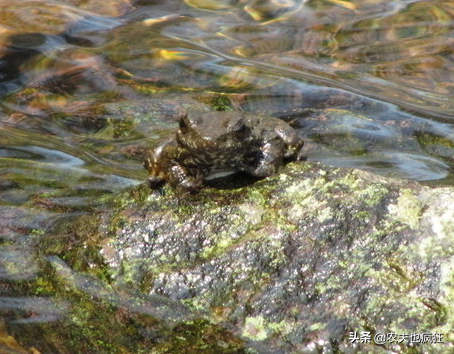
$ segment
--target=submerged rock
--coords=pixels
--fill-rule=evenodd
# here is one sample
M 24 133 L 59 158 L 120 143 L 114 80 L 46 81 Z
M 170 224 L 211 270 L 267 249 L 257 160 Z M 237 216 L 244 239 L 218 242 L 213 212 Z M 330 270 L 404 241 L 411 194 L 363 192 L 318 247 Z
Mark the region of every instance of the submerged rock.
M 152 192 L 143 185 L 128 191 L 103 205 L 104 211 L 95 216 L 95 224 L 86 215 L 70 231 L 80 237 L 97 241 L 114 285 L 118 288 L 131 287 L 144 294 L 162 296 L 183 304 L 206 321 L 226 329 L 242 340 L 249 353 L 450 353 L 454 342 L 454 289 L 452 283 L 454 275 L 454 188 L 427 188 L 416 182 L 385 178 L 359 170 L 333 168 L 311 163 L 291 163 L 277 175 L 241 187 L 206 188 L 196 195 L 178 195 L 168 188 L 162 193 Z M 380 344 L 381 333 L 390 337 Z M 421 344 L 422 334 L 426 332 L 426 343 Z

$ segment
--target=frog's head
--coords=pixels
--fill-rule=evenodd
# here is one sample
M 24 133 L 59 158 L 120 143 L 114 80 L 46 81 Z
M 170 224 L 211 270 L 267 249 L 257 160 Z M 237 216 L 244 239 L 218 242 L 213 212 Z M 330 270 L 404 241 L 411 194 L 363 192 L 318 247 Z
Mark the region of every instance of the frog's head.
M 240 112 L 209 112 L 199 114 L 189 113 L 181 117 L 177 136 L 177 140 L 181 147 L 194 152 L 214 153 L 218 152 L 239 151 L 251 140 L 251 130 L 246 124 Z

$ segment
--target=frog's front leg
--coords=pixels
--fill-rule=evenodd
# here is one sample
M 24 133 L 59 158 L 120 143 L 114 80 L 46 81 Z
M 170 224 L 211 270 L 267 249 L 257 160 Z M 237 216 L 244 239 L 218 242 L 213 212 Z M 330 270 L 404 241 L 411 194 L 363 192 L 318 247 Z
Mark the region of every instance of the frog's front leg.
M 170 184 L 174 187 L 189 191 L 195 191 L 200 189 L 204 178 L 203 171 L 193 167 L 187 163 L 188 157 L 184 151 L 172 140 L 161 145 L 149 152 L 144 163 L 144 167 L 149 171 L 148 184 L 153 189 L 157 189 L 166 182 Z
M 165 182 L 166 177 L 161 165 L 156 161 L 156 157 L 153 153 L 147 156 L 147 157 L 144 161 L 144 168 L 148 170 L 149 171 L 148 184 L 151 189 L 156 189 L 163 185 Z
M 290 132 L 281 130 L 276 131 L 281 138 L 285 145 L 285 149 L 284 156 L 285 159 L 289 159 L 302 160 L 303 156 L 302 147 L 304 146 L 304 142 L 302 138 L 294 131 Z
M 261 148 L 261 156 L 260 156 L 257 164 L 251 168 L 246 169 L 246 171 L 254 176 L 261 177 L 265 177 L 270 176 L 276 173 L 278 168 L 283 162 L 285 151 L 285 144 L 281 140 L 275 139 L 265 143 Z

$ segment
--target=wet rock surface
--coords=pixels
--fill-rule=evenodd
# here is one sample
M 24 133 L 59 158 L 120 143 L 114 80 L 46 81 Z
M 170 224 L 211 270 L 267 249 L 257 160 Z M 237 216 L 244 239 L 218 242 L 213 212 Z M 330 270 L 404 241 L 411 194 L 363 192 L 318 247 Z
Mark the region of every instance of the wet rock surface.
M 65 231 L 79 242 L 96 244 L 115 288 L 131 288 L 148 296 L 160 296 L 184 305 L 197 317 L 228 330 L 251 352 L 266 353 L 449 353 L 453 344 L 453 245 L 454 188 L 429 188 L 413 182 L 385 178 L 359 170 L 333 168 L 311 163 L 291 163 L 276 175 L 239 188 L 206 188 L 196 195 L 177 195 L 170 189 L 152 193 L 145 185 L 138 186 L 108 201 L 95 216 L 84 216 Z M 408 342 L 412 333 L 441 333 L 443 343 L 432 343 L 441 339 L 422 344 Z M 380 333 L 395 333 L 402 341 L 390 340 L 383 344 L 374 343 L 374 336 Z M 365 343 L 351 339 L 353 335 L 361 336 L 361 332 L 369 332 L 372 339 Z

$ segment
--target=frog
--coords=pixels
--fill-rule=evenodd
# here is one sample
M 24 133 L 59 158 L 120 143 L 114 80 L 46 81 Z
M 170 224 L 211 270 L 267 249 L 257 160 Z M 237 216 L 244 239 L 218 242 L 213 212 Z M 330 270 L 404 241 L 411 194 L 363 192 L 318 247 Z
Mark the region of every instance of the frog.
M 275 117 L 236 111 L 214 111 L 212 112 L 187 112 L 182 114 L 179 120 L 179 127 L 175 135 L 148 152 L 145 159 L 144 166 L 149 172 L 148 184 L 152 189 L 156 189 L 166 183 L 177 189 L 189 192 L 196 192 L 200 190 L 208 177 L 221 173 L 243 172 L 258 178 L 264 178 L 275 174 L 280 166 L 289 159 L 302 160 L 301 150 L 305 142 L 288 123 Z

